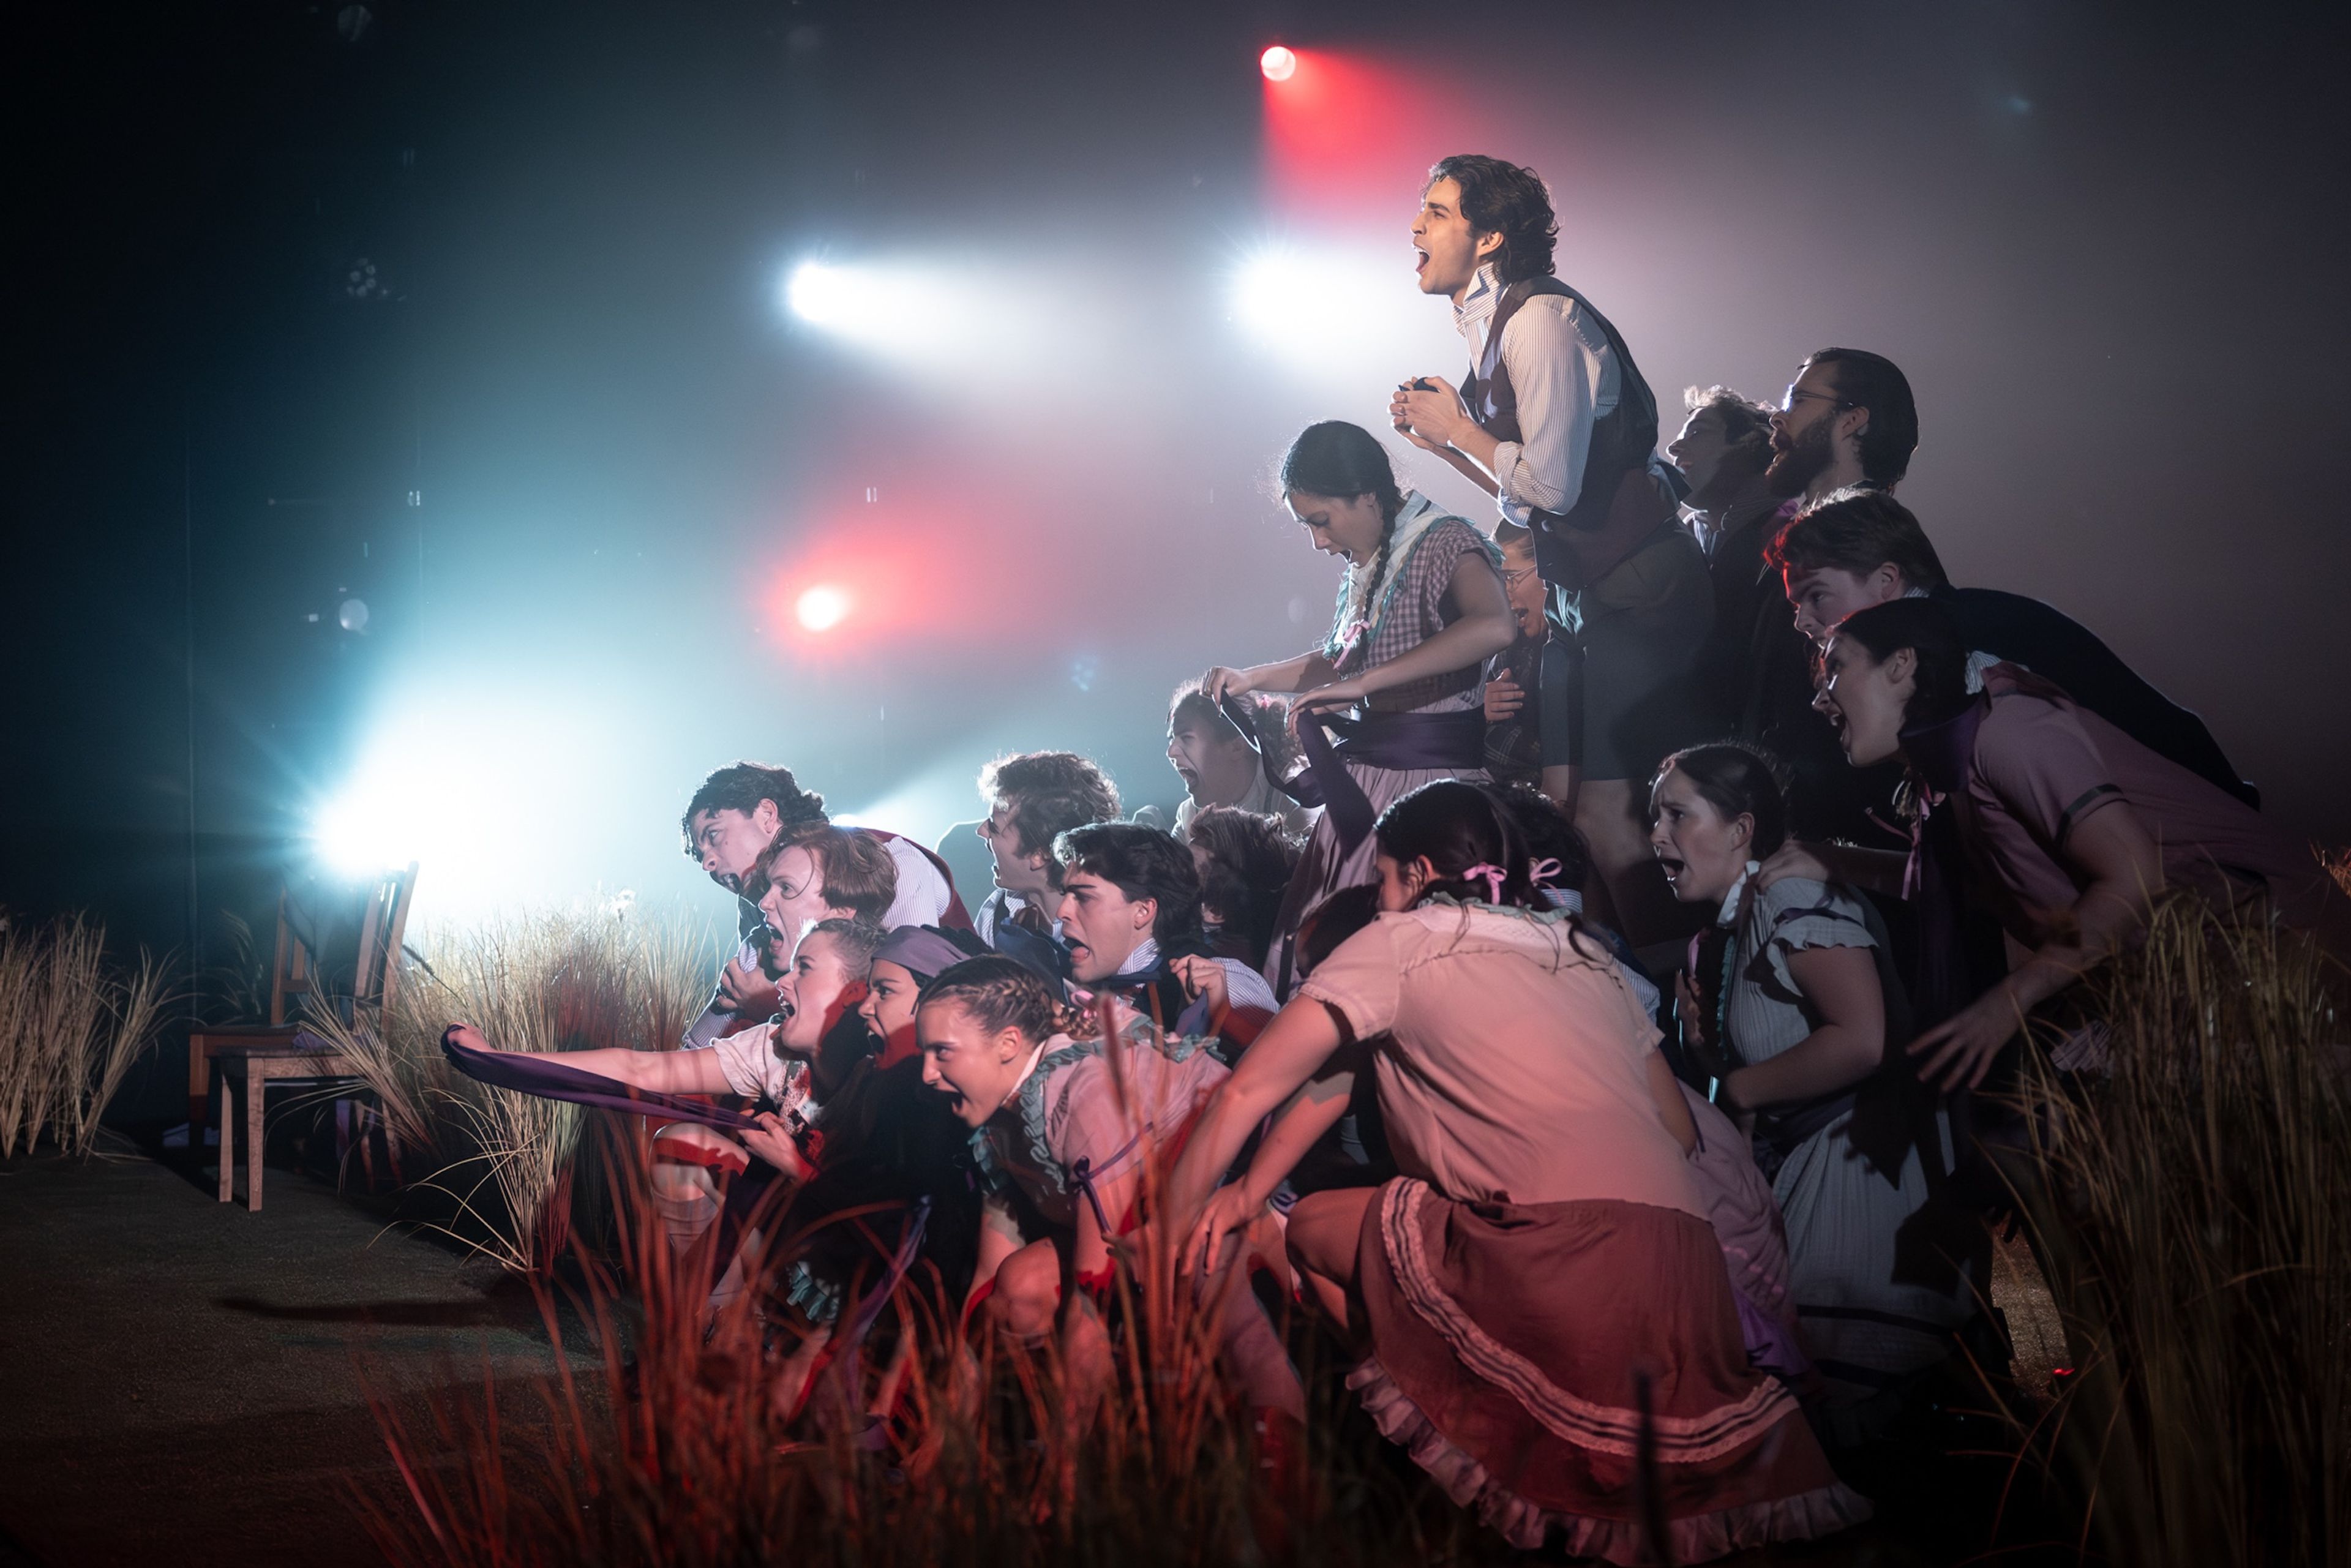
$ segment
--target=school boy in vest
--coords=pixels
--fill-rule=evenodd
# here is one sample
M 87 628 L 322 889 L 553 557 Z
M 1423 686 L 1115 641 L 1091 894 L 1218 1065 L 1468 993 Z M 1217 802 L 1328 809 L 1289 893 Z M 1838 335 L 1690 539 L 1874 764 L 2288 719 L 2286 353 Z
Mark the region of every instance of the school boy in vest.
M 1395 428 L 1495 496 L 1504 517 L 1532 532 L 1538 567 L 1552 590 L 1552 632 L 1536 695 L 1546 793 L 1570 806 L 1591 847 L 1602 886 L 1600 910 L 1641 943 L 1670 934 L 1680 919 L 1646 848 L 1635 805 L 1661 756 L 1708 733 L 1697 668 L 1713 618 L 1705 556 L 1677 522 L 1676 488 L 1657 454 L 1656 402 L 1620 333 L 1590 300 L 1550 273 L 1558 226 L 1544 183 L 1532 171 L 1483 155 L 1455 155 L 1433 168 L 1413 230 L 1421 291 L 1449 298 L 1472 364 L 1458 390 L 1440 376 L 1421 375 L 1396 390 L 1390 411 Z

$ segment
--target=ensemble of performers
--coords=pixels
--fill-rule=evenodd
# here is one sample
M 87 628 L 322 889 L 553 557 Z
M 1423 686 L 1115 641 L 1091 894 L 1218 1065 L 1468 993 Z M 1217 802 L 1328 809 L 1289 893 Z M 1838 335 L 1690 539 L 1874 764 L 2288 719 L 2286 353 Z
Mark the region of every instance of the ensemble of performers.
M 1112 1388 L 1104 1315 L 1121 1250 L 1155 1227 L 1216 1315 L 1220 1369 L 1276 1434 L 1304 1419 L 1302 1390 L 1254 1275 L 1317 1315 L 1351 1357 L 1348 1382 L 1380 1430 L 1513 1543 L 1633 1563 L 1646 1496 L 1682 1562 L 1838 1531 L 1868 1514 L 1829 1457 L 1883 1435 L 1946 1359 L 1983 1339 L 2002 1121 L 1988 1093 L 2028 1051 L 2095 1072 L 2101 1032 L 2083 975 L 2136 936 L 2159 893 L 2184 888 L 2351 950 L 2344 898 L 2302 839 L 2265 817 L 2210 734 L 2075 622 L 2032 598 L 1953 584 L 1897 490 L 1919 436 L 1910 386 L 1885 357 L 1842 348 L 1804 357 L 1778 403 L 1696 388 L 1661 455 L 1658 404 L 1618 329 L 1552 271 L 1554 214 L 1533 172 L 1479 155 L 1436 166 L 1412 228 L 1420 290 L 1449 300 L 1470 369 L 1406 377 L 1392 395 L 1392 430 L 1492 495 L 1499 516 L 1479 524 L 1400 486 L 1381 438 L 1335 421 L 1300 433 L 1280 465 L 1282 497 L 1312 548 L 1343 563 L 1329 635 L 1295 658 L 1209 670 L 1174 694 L 1166 751 L 1188 794 L 1170 830 L 1126 818 L 1111 779 L 1070 751 L 1005 757 L 979 779 L 984 818 L 931 849 L 879 829 L 836 825 L 788 768 L 739 762 L 709 775 L 683 814 L 689 854 L 746 904 L 745 936 L 683 1048 L 577 1053 L 564 1062 L 641 1090 L 751 1102 L 732 1129 L 681 1119 L 657 1132 L 652 1197 L 675 1244 L 710 1260 L 712 1310 L 755 1310 L 801 1329 L 778 1385 L 798 1400 L 858 1301 L 913 1264 L 966 1301 L 964 1333 L 1059 1343 L 1077 1409 Z M 791 1247 L 764 1245 L 744 1194 L 789 1192 Z

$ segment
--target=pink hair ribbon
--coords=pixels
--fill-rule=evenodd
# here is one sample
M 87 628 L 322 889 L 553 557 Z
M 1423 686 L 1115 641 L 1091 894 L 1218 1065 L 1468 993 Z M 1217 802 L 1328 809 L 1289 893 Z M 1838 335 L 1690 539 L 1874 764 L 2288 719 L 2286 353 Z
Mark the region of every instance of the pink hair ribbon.
M 1548 884 L 1564 870 L 1562 862 L 1554 857 L 1542 857 L 1534 861 L 1529 867 L 1529 878 L 1531 884 L 1540 887 Z
M 1480 862 L 1467 869 L 1461 875 L 1464 881 L 1484 878 L 1489 884 L 1489 895 L 1488 902 L 1497 904 L 1500 904 L 1502 885 L 1508 876 L 1504 869 L 1487 862 Z

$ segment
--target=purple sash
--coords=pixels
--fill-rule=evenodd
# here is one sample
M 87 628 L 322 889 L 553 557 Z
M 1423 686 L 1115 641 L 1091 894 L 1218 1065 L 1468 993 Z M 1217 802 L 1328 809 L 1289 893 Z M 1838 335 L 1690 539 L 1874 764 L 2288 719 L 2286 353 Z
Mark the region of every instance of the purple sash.
M 1485 720 L 1481 710 L 1446 713 L 1373 713 L 1353 719 L 1321 710 L 1306 713 L 1297 727 L 1307 766 L 1301 773 L 1276 785 L 1300 806 L 1322 806 L 1336 829 L 1343 852 L 1351 854 L 1374 831 L 1376 816 L 1367 797 L 1347 769 L 1350 763 L 1394 770 L 1474 770 L 1483 768 Z M 1341 736 L 1335 747 L 1325 732 L 1326 727 Z
M 457 1044 L 445 1030 L 441 1045 L 450 1063 L 460 1071 L 484 1084 L 538 1097 L 638 1115 L 655 1115 L 729 1132 L 757 1126 L 756 1117 L 694 1099 L 640 1088 L 618 1080 L 562 1064 L 558 1059 L 539 1053 L 484 1051 Z

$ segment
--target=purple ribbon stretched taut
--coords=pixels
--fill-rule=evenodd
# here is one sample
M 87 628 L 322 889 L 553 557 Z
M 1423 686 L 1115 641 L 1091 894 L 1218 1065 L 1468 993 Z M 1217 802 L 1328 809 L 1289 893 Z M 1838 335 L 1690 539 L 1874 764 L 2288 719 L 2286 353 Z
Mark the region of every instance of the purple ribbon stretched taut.
M 1372 833 L 1377 817 L 1367 797 L 1348 770 L 1348 762 L 1394 770 L 1476 769 L 1483 767 L 1485 722 L 1481 710 L 1438 713 L 1372 712 L 1354 719 L 1327 708 L 1303 713 L 1296 728 L 1307 768 L 1285 781 L 1265 767 L 1266 775 L 1284 794 L 1301 806 L 1323 808 L 1337 832 L 1343 851 L 1350 853 Z M 1224 711 L 1264 764 L 1257 732 L 1239 706 L 1228 697 Z M 1327 727 L 1341 737 L 1335 747 L 1325 732 Z
M 549 1099 L 633 1114 L 659 1116 L 730 1132 L 757 1126 L 756 1117 L 695 1099 L 640 1088 L 619 1080 L 569 1066 L 549 1056 L 536 1053 L 486 1051 L 463 1046 L 451 1038 L 454 1030 L 444 1033 L 441 1046 L 451 1064 L 462 1073 L 487 1085 Z

